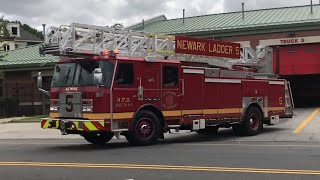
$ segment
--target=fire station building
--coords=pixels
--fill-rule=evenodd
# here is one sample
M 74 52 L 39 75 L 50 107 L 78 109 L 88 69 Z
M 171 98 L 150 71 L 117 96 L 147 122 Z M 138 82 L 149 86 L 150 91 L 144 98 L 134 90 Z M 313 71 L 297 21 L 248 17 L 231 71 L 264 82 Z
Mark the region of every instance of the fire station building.
M 311 101 L 316 102 L 320 99 L 320 69 L 320 5 L 308 5 L 301 6 L 277 8 L 214 14 L 200 16 L 177 18 L 179 19 L 167 19 L 164 15 L 156 17 L 128 27 L 130 29 L 148 32 L 190 36 L 232 42 L 237 42 L 244 46 L 254 48 L 259 45 L 265 45 L 273 48 L 274 57 L 273 60 L 274 73 L 278 74 L 282 77 L 288 79 L 291 83 L 293 93 L 296 102 L 305 102 L 310 106 Z M 276 63 L 277 55 L 279 60 Z M 278 48 L 279 53 L 276 54 Z

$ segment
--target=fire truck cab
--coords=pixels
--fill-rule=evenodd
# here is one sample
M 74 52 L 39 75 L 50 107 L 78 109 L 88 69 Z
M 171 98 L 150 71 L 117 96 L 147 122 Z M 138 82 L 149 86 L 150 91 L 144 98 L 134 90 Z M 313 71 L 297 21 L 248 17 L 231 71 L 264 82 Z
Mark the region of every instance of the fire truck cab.
M 89 142 L 95 144 L 104 144 L 115 136 L 124 135 L 130 144 L 149 145 L 164 137 L 162 134 L 171 130 L 189 130 L 201 133 L 216 133 L 219 127 L 232 127 L 235 133 L 239 135 L 257 135 L 262 129 L 264 124 L 276 124 L 280 117 L 291 117 L 293 104 L 290 94 L 290 87 L 285 80 L 274 78 L 264 78 L 256 76 L 252 70 L 222 68 L 199 62 L 187 62 L 165 58 L 133 56 L 122 56 L 118 50 L 104 50 L 99 55 L 70 57 L 63 58 L 55 67 L 50 94 L 50 116 L 41 120 L 41 128 L 59 129 L 62 134 L 80 134 Z M 41 76 L 39 76 L 39 87 L 41 90 Z

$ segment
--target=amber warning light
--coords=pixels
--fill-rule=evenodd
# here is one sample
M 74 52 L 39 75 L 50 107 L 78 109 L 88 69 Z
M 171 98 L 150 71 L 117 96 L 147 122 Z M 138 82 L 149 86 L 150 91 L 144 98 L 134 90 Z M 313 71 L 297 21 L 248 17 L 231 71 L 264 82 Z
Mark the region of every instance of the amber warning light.
M 240 57 L 240 44 L 236 43 L 225 42 L 212 40 L 204 39 L 193 38 L 181 36 L 176 36 L 175 39 L 175 53 L 192 54 L 196 55 L 213 56 L 219 57 L 232 58 L 239 59 Z
M 100 54 L 103 56 L 108 56 L 106 55 L 115 56 L 117 54 L 121 53 L 120 52 L 119 50 L 104 50 L 103 52 L 102 50 Z

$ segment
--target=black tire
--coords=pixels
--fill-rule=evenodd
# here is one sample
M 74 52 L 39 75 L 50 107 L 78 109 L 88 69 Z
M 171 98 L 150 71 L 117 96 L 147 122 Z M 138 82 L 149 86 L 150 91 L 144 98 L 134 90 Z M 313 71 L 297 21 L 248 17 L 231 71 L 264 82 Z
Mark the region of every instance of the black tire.
M 87 133 L 83 134 L 84 139 L 93 144 L 98 145 L 103 145 L 105 144 L 113 138 L 114 134 L 110 132 L 106 133 L 102 133 L 98 134 L 92 133 Z
M 203 129 L 196 131 L 198 134 L 209 135 L 213 135 L 217 134 L 219 127 L 208 127 L 205 129 Z
M 149 145 L 153 144 L 157 141 L 160 136 L 161 130 L 161 126 L 160 122 L 158 118 L 153 112 L 143 110 L 137 114 L 132 123 L 129 133 L 125 135 L 126 138 L 130 144 L 137 145 Z
M 240 134 L 249 136 L 253 136 L 259 134 L 263 127 L 263 117 L 262 113 L 260 109 L 254 106 L 250 106 L 245 115 L 242 123 L 241 126 L 236 128 L 241 128 L 237 131 L 240 131 Z

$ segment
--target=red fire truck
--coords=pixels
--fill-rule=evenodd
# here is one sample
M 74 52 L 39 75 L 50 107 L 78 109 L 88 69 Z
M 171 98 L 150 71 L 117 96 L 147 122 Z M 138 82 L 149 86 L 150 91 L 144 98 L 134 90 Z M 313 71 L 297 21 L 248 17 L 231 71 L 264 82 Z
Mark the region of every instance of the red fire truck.
M 153 143 L 171 129 L 177 130 L 190 130 L 202 133 L 216 132 L 220 127 L 232 128 L 237 135 L 257 135 L 262 129 L 264 124 L 276 124 L 281 117 L 292 117 L 293 103 L 288 82 L 267 74 L 266 65 L 261 65 L 272 61 L 272 51 L 266 47 L 256 51 L 242 49 L 239 44 L 233 43 L 179 36 L 158 35 L 141 32 L 80 24 L 73 24 L 70 26 L 50 27 L 45 34 L 45 43 L 40 49 L 41 54 L 50 54 L 61 56 L 61 60 L 55 67 L 50 94 L 50 116 L 41 120 L 41 128 L 59 129 L 63 135 L 70 134 L 80 134 L 89 142 L 95 144 L 104 144 L 115 136 L 124 135 L 129 143 L 140 145 L 148 145 Z M 38 84 L 40 91 L 47 92 L 41 88 L 41 73 L 39 73 Z

